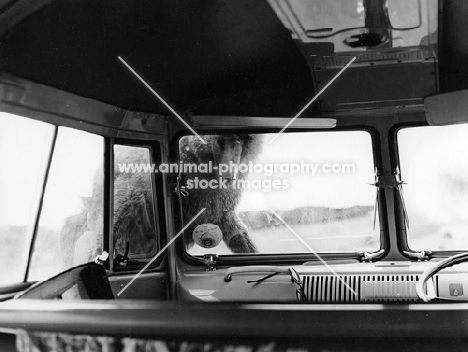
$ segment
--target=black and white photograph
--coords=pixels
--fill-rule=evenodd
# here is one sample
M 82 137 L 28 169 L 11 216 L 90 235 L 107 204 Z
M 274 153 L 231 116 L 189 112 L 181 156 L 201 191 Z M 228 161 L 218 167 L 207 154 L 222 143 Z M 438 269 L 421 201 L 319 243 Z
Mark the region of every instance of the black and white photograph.
M 0 0 L 0 352 L 414 352 L 468 351 L 468 0 Z

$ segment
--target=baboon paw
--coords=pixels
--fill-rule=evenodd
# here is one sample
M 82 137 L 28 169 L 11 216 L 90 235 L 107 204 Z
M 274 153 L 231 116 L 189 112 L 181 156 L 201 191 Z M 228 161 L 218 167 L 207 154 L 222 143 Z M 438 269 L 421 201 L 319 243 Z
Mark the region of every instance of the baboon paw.
M 231 237 L 228 243 L 228 247 L 235 253 L 257 253 L 258 251 L 255 245 L 251 240 L 247 233 L 242 233 L 244 234 L 238 234 Z

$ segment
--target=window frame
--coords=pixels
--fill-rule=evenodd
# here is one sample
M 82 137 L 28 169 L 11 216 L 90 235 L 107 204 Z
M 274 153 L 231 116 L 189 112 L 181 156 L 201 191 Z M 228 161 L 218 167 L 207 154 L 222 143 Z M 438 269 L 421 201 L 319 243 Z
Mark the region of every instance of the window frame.
M 156 247 L 151 253 L 144 255 L 138 255 L 138 257 L 129 257 L 128 262 L 126 267 L 114 267 L 114 253 L 112 249 L 114 244 L 113 231 L 114 205 L 114 164 L 115 160 L 114 149 L 115 145 L 132 147 L 147 148 L 149 152 L 150 160 L 150 164 L 160 164 L 162 159 L 162 147 L 160 142 L 156 140 L 137 140 L 121 138 L 107 138 L 107 153 L 105 163 L 105 181 L 107 197 L 105 195 L 105 207 L 104 217 L 107 221 L 107 232 L 105 227 L 104 231 L 105 237 L 104 242 L 109 254 L 109 259 L 106 267 L 109 271 L 109 275 L 116 274 L 125 274 L 143 268 L 161 249 L 166 242 L 164 234 L 166 233 L 164 207 L 163 182 L 162 175 L 153 172 L 150 178 L 152 183 L 152 196 L 154 208 L 153 219 L 155 226 L 155 237 Z M 146 272 L 157 271 L 165 268 L 165 256 L 164 254 L 147 268 Z
M 319 260 L 313 253 L 291 253 L 285 254 L 281 253 L 279 254 L 243 254 L 215 255 L 217 264 L 225 266 L 237 266 L 263 264 L 280 264 L 299 265 L 309 261 L 317 261 Z M 290 128 L 282 133 L 316 133 L 339 132 L 368 132 L 371 144 L 374 168 L 382 169 L 382 158 L 379 132 L 374 126 L 364 125 L 353 125 L 351 126 L 342 126 L 331 129 L 304 129 Z M 377 213 L 380 229 L 380 246 L 378 250 L 383 250 L 385 251 L 374 260 L 382 259 L 389 251 L 389 235 L 385 196 L 382 190 L 379 190 L 379 200 Z M 196 132 L 201 135 L 220 134 L 258 134 L 277 133 L 281 130 L 277 128 L 248 129 L 201 129 Z M 362 255 L 364 251 L 356 252 L 317 252 L 324 260 L 354 260 L 358 262 L 362 261 Z M 186 251 L 184 241 L 180 240 L 177 245 L 176 251 L 178 256 L 187 264 L 197 266 L 206 265 L 206 261 L 200 256 L 195 256 L 191 255 Z M 190 131 L 184 130 L 175 134 L 170 143 L 170 155 L 174 156 L 170 162 L 179 162 L 180 158 L 179 151 L 179 144 L 181 137 L 189 135 L 193 135 Z M 178 233 L 182 228 L 182 214 L 180 214 L 181 205 L 178 198 L 174 205 L 175 224 Z M 177 183 L 177 175 L 173 177 L 172 182 Z M 210 251 L 206 251 L 208 256 Z
M 163 233 L 165 233 L 164 213 L 160 213 L 165 209 L 161 205 L 164 200 L 163 194 L 163 183 L 161 177 L 151 176 L 154 211 L 152 215 L 155 226 L 155 239 L 156 247 L 151 253 L 144 255 L 129 258 L 128 266 L 119 268 L 114 267 L 114 253 L 109 249 L 113 247 L 113 206 L 114 196 L 113 192 L 114 188 L 114 156 L 113 149 L 114 145 L 120 145 L 132 147 L 142 147 L 148 149 L 151 163 L 161 163 L 161 146 L 159 141 L 154 140 L 139 140 L 117 139 L 106 137 L 99 134 L 73 128 L 71 128 L 77 131 L 94 135 L 103 139 L 103 217 L 104 221 L 103 226 L 103 250 L 109 252 L 109 259 L 104 264 L 106 269 L 109 270 L 109 274 L 127 273 L 142 268 L 145 264 L 149 262 L 160 249 L 165 240 Z M 42 187 L 37 211 L 35 211 L 33 225 L 34 231 L 28 243 L 28 253 L 26 270 L 24 274 L 24 281 L 27 282 L 29 276 L 33 255 L 41 218 L 41 214 L 48 183 L 49 176 L 56 151 L 56 143 L 60 128 L 70 128 L 69 126 L 55 125 L 51 124 L 54 129 L 45 172 L 41 180 Z M 164 255 L 162 258 L 151 265 L 148 271 L 155 269 L 164 269 L 164 263 L 163 265 Z
M 410 254 L 419 254 L 421 251 L 416 251 L 409 246 L 407 231 L 404 222 L 404 210 L 396 190 L 394 190 L 395 206 L 395 216 L 397 228 L 397 240 L 399 252 L 408 259 L 415 260 L 415 257 Z M 398 134 L 401 130 L 409 128 L 427 127 L 431 127 L 427 121 L 409 122 L 397 124 L 390 129 L 390 136 L 389 140 L 392 153 L 391 157 L 392 167 L 394 169 L 398 167 L 402 176 L 402 181 L 404 181 L 403 170 L 401 170 L 400 157 L 400 150 L 398 142 Z M 467 250 L 435 250 L 430 248 L 423 250 L 429 259 L 434 258 L 444 258 L 464 252 Z M 404 184 L 403 186 L 403 192 L 404 190 Z

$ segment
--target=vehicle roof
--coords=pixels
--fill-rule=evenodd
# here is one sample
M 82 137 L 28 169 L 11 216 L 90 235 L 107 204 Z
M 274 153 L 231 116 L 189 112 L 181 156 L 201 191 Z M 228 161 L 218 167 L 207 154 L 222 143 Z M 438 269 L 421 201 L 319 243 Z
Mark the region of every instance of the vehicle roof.
M 32 14 L 8 31 L 2 43 L 2 66 L 4 71 L 26 79 L 131 110 L 167 114 L 167 109 L 123 67 L 117 56 L 124 58 L 177 110 L 182 111 L 191 108 L 205 114 L 227 114 L 289 116 L 314 92 L 310 71 L 304 58 L 273 11 L 265 1 L 238 0 L 174 1 L 56 1 Z
M 28 11 L 25 0 L 0 2 L 3 19 L 0 63 L 3 71 L 34 82 L 43 84 L 134 111 L 168 114 L 167 110 L 146 88 L 124 69 L 117 56 L 124 58 L 179 112 L 191 111 L 196 114 L 268 116 L 293 116 L 317 91 L 317 78 L 313 76 L 306 58 L 323 49 L 309 47 L 307 54 L 294 41 L 266 0 L 215 0 L 193 1 L 189 0 L 139 1 L 108 0 L 94 1 L 40 1 Z M 420 90 L 417 99 L 434 93 L 439 89 L 449 91 L 468 87 L 468 68 L 464 63 L 468 55 L 468 46 L 459 33 L 466 32 L 467 25 L 463 14 L 468 11 L 467 2 L 445 1 L 439 25 L 439 55 L 438 60 L 439 86 L 429 79 Z M 392 73 L 380 78 L 379 70 L 375 70 L 365 79 L 377 81 L 387 95 L 415 82 L 402 82 L 401 77 L 392 81 Z M 339 83 L 344 92 L 352 92 L 358 73 Z M 363 96 L 376 90 L 371 86 L 362 86 Z M 317 104 L 306 111 L 304 115 L 312 115 L 317 112 Z

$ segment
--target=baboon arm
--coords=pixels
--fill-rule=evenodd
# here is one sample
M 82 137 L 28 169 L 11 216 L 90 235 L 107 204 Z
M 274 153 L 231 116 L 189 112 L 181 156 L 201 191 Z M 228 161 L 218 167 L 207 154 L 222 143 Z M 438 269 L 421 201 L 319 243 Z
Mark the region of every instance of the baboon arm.
M 247 228 L 242 222 L 235 212 L 231 211 L 226 213 L 223 218 L 220 224 L 221 231 L 223 232 L 223 239 L 227 245 L 233 253 L 257 253 L 258 251 L 256 246 L 253 242 L 248 234 Z

